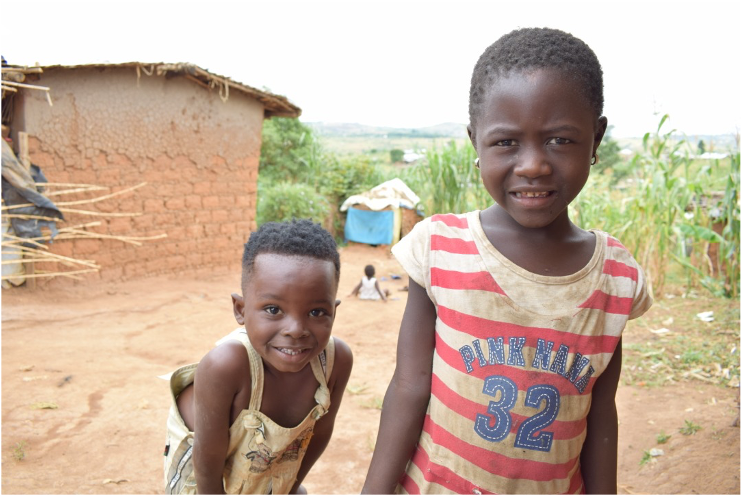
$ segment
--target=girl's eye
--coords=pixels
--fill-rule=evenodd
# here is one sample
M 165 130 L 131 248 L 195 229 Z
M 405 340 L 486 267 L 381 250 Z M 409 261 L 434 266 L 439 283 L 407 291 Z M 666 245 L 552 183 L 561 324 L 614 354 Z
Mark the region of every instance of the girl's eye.
M 268 306 L 263 309 L 267 312 L 267 313 L 272 315 L 276 315 L 280 313 L 280 308 L 276 306 Z
M 324 316 L 328 313 L 325 310 L 321 309 L 314 309 L 309 312 L 310 316 L 315 317 L 319 317 Z
M 572 141 L 571 140 L 564 138 L 555 137 L 548 140 L 547 144 L 552 145 L 550 144 L 561 145 L 568 144 Z
M 504 139 L 506 140 L 501 140 L 495 143 L 494 146 L 503 146 L 501 147 L 513 146 L 517 144 L 516 140 L 510 139 Z

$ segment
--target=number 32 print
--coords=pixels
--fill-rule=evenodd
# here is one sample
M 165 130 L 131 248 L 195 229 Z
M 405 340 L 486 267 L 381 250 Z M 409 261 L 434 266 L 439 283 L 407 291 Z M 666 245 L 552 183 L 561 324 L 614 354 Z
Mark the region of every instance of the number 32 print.
M 553 432 L 543 430 L 554 422 L 557 416 L 560 404 L 560 396 L 558 391 L 555 387 L 548 385 L 534 385 L 527 389 L 525 400 L 525 405 L 532 408 L 539 409 L 544 400 L 545 408 L 524 421 L 517 430 L 514 447 L 546 452 L 550 451 L 553 438 Z M 509 435 L 512 424 L 511 410 L 515 405 L 518 394 L 517 385 L 510 379 L 503 376 L 492 375 L 485 379 L 483 393 L 495 398 L 499 391 L 499 399 L 490 401 L 487 412 L 492 416 L 478 413 L 474 425 L 474 429 L 477 434 L 486 440 L 499 443 Z M 493 418 L 493 426 L 490 424 Z

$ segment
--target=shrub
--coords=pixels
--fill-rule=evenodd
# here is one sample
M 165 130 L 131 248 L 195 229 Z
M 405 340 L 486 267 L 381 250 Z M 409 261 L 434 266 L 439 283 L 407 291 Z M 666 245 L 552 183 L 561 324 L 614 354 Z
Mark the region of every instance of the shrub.
M 288 221 L 292 219 L 310 219 L 325 225 L 329 214 L 329 206 L 325 198 L 310 185 L 285 182 L 279 182 L 266 187 L 258 191 L 257 220 L 258 225 L 271 221 Z

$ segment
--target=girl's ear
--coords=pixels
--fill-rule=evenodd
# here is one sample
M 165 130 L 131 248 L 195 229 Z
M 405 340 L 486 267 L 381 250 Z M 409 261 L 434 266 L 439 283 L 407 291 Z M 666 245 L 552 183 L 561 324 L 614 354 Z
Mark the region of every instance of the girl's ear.
M 233 304 L 233 309 L 235 318 L 239 325 L 244 325 L 244 300 L 242 296 L 236 293 L 232 293 L 231 296 Z
M 606 132 L 607 128 L 607 118 L 604 116 L 598 117 L 594 140 L 594 144 L 592 152 L 594 154 L 597 150 Z
M 476 139 L 475 130 L 470 124 L 467 126 L 467 130 L 469 138 L 475 150 L 476 149 L 477 149 L 476 143 Z

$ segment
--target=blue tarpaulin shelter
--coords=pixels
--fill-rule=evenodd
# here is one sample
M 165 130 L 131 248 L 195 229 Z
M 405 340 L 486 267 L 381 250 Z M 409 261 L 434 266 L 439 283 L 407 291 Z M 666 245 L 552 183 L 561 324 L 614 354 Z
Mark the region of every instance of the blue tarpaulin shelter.
M 402 222 L 402 207 L 413 211 L 421 199 L 400 179 L 396 178 L 381 184 L 366 192 L 349 197 L 341 206 L 340 211 L 347 211 L 347 216 L 345 224 L 345 240 L 375 245 L 384 244 L 390 245 L 399 241 Z
M 394 211 L 390 210 L 380 211 L 365 210 L 349 207 L 347 211 L 347 216 L 345 224 L 345 239 L 349 241 L 376 245 L 383 244 L 392 244 L 393 239 Z

